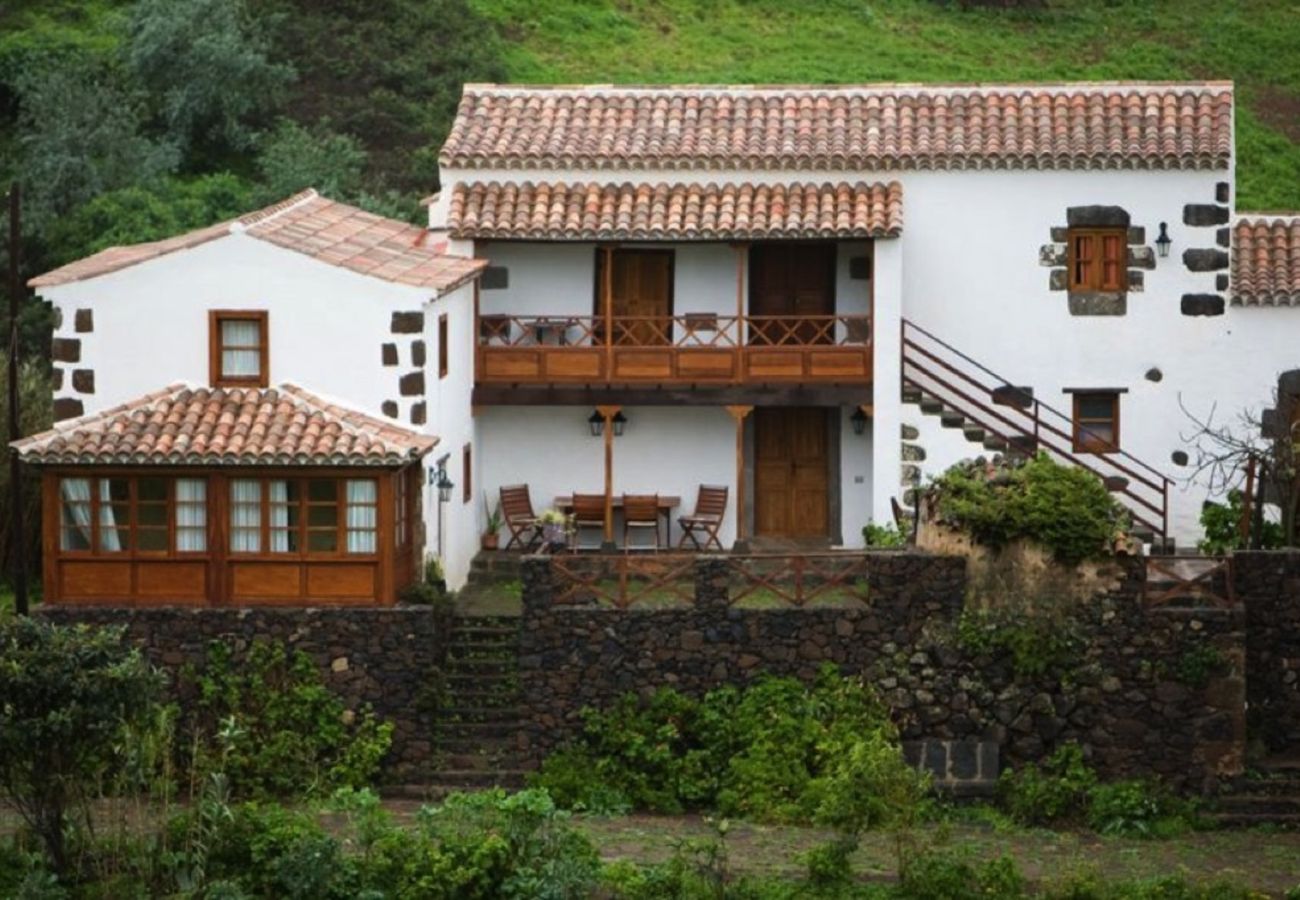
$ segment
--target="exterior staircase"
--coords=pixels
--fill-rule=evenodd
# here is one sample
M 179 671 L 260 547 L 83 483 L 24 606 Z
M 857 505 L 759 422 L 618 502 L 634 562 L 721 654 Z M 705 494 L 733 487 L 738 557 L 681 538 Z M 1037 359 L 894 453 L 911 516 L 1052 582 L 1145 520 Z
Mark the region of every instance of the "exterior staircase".
M 435 758 L 434 793 L 497 786 L 516 789 L 523 786 L 524 770 L 521 762 L 523 731 L 518 664 L 519 617 L 455 616 L 445 660 L 445 680 L 436 721 L 434 740 Z
M 1168 491 L 1172 481 L 1157 469 L 1123 451 L 1105 454 L 1077 453 L 1073 448 L 1073 418 L 1034 397 L 1032 387 L 1016 385 L 907 319 L 902 320 L 902 402 L 915 405 L 924 416 L 937 417 L 943 428 L 959 429 L 966 440 L 992 453 L 1021 457 L 1044 451 L 1059 462 L 1071 464 L 1096 474 L 1133 516 L 1133 533 L 1160 553 L 1173 550 L 1168 537 Z M 915 464 L 924 459 L 924 449 L 913 442 L 918 434 L 905 425 L 903 436 L 903 498 L 907 513 L 914 516 L 921 469 Z
M 485 551 L 477 554 L 473 560 L 467 582 L 457 594 L 456 609 L 460 615 L 468 617 L 498 617 L 519 616 L 521 611 L 522 575 L 522 554 L 517 552 L 495 551 Z
M 1300 758 L 1269 760 L 1258 767 L 1255 777 L 1241 779 L 1232 791 L 1219 797 L 1213 817 L 1221 827 L 1252 827 L 1262 825 L 1300 827 Z

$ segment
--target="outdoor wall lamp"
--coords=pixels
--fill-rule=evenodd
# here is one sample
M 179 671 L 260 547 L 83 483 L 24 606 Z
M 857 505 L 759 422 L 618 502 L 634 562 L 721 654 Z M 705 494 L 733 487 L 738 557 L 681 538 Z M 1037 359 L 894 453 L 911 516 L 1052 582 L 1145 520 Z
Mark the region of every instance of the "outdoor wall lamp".
M 587 419 L 591 436 L 600 438 L 604 433 L 605 423 L 604 416 L 598 411 L 594 411 Z M 613 435 L 616 437 L 623 436 L 628 418 L 620 411 L 615 413 L 611 420 L 613 428 Z
M 864 434 L 866 425 L 868 418 L 864 410 L 859 406 L 851 416 L 850 419 L 854 434 L 860 436 Z
M 1164 258 L 1168 256 L 1172 242 L 1167 232 L 1167 223 L 1161 222 L 1159 225 L 1159 234 L 1155 242 L 1159 257 Z
M 454 484 L 450 479 L 446 471 L 445 465 L 440 465 L 437 469 L 430 472 L 430 481 L 436 486 L 438 493 L 438 500 L 441 505 L 451 501 Z

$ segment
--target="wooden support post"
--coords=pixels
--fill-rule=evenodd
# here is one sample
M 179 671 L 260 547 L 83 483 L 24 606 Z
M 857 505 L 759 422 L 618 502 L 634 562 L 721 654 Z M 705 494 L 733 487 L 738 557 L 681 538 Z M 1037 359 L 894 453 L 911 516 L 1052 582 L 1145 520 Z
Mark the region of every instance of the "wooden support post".
M 748 537 L 745 518 L 746 482 L 744 444 L 744 420 L 755 408 L 751 405 L 729 405 L 724 408 L 733 417 L 736 427 L 736 536 L 733 548 L 739 552 L 748 552 Z
M 606 246 L 601 248 L 602 255 L 601 289 L 601 309 L 605 342 L 605 383 L 611 383 L 613 375 L 613 303 L 612 290 L 613 246 Z
M 599 405 L 596 409 L 603 419 L 604 453 L 604 533 L 602 550 L 610 551 L 615 550 L 613 524 L 613 462 L 614 416 L 622 410 L 619 405 Z
M 746 341 L 745 317 L 746 305 L 745 301 L 746 271 L 749 243 L 734 243 L 733 247 L 736 251 L 736 314 L 734 340 L 736 359 L 734 367 L 733 381 L 740 383 L 745 380 L 744 365 L 744 345 Z

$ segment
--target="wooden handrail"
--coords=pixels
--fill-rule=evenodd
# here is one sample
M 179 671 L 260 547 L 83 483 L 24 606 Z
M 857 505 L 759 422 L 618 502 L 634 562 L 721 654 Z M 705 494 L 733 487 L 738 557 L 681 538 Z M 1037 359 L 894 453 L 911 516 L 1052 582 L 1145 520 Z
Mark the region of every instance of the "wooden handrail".
M 521 347 L 539 345 L 581 347 L 740 347 L 744 346 L 813 348 L 830 346 L 864 348 L 872 344 L 870 316 L 854 314 L 807 316 L 740 316 L 697 312 L 660 316 L 614 316 L 609 329 L 605 329 L 604 317 L 560 314 L 520 315 L 480 313 L 477 331 L 479 346 Z

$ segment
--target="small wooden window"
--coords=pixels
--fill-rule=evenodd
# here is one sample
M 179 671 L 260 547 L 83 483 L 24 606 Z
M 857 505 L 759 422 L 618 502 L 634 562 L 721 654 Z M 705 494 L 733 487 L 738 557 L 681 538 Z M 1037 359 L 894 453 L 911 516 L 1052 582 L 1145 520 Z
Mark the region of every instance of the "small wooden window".
M 1101 453 L 1111 453 L 1119 450 L 1120 434 L 1119 393 L 1113 392 L 1076 392 L 1073 396 L 1073 412 L 1074 424 L 1073 447 L 1076 452 Z
M 439 378 L 444 378 L 448 375 L 449 369 L 448 326 L 448 314 L 441 314 L 438 320 L 437 340 L 438 344 L 438 368 Z
M 378 482 L 372 478 L 343 479 L 331 477 L 307 478 L 235 479 L 230 482 L 230 549 L 232 553 L 268 553 L 304 556 L 372 555 L 378 551 Z
M 237 386 L 266 387 L 268 383 L 269 357 L 268 346 L 268 317 L 266 311 L 211 311 L 210 316 L 210 381 L 213 386 Z
M 462 459 L 462 483 L 463 493 L 462 498 L 464 503 L 468 504 L 473 499 L 472 476 L 472 451 L 471 444 L 467 443 L 463 446 Z
M 60 479 L 60 507 L 59 550 L 66 553 L 168 555 L 206 551 L 207 522 L 206 481 L 192 478 L 176 479 L 160 476 L 121 477 L 99 478 L 78 477 Z
M 1096 291 L 1117 292 L 1127 290 L 1127 231 L 1121 228 L 1085 229 L 1075 228 L 1068 231 L 1067 258 L 1069 277 L 1069 291 Z

